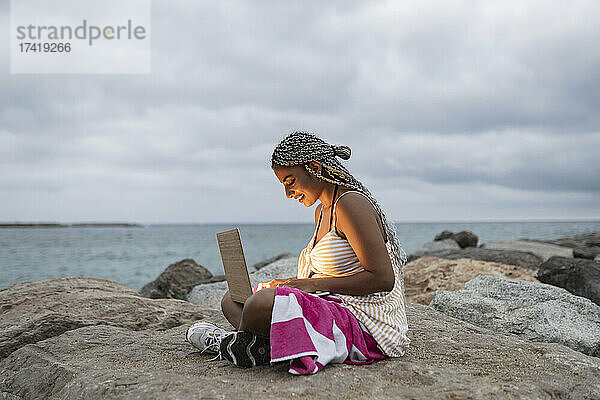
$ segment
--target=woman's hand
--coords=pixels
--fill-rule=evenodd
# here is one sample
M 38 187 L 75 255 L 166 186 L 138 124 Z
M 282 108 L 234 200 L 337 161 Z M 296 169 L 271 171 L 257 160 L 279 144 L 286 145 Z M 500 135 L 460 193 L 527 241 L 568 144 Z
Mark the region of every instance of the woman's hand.
M 306 292 L 314 292 L 318 289 L 315 286 L 316 279 L 290 279 L 283 283 L 278 286 L 289 287 L 299 289 Z
M 257 288 L 257 290 L 260 290 L 264 288 L 274 288 L 281 285 L 283 283 L 287 282 L 292 279 L 290 278 L 288 279 L 274 279 L 270 281 L 266 282 L 262 282 L 258 283 Z

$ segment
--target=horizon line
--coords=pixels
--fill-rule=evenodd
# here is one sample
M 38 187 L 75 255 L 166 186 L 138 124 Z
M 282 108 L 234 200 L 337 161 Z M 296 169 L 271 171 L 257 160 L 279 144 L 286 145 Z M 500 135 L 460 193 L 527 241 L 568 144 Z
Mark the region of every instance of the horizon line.
M 11 225 L 15 227 L 24 226 L 35 226 L 33 225 L 63 227 L 89 225 L 93 226 L 112 225 L 122 225 L 126 227 L 166 225 L 229 225 L 233 224 L 246 225 L 266 225 L 307 224 L 312 225 L 312 222 L 298 221 L 288 221 L 284 222 L 278 221 L 230 221 L 208 222 L 134 222 L 112 221 L 90 221 L 68 222 L 46 221 L 0 221 L 0 226 L 6 227 Z M 600 217 L 574 217 L 572 218 L 505 218 L 473 219 L 423 220 L 396 220 L 391 222 L 395 224 L 414 223 L 429 223 L 433 224 L 438 223 L 498 223 L 521 222 L 600 222 Z

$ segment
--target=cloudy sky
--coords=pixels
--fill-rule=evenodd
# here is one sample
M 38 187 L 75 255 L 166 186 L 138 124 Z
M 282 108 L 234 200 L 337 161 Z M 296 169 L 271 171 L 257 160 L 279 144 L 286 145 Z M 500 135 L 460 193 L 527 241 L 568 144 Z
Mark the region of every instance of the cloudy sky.
M 10 75 L 9 1 L 0 4 L 0 222 L 52 221 L 63 222 L 122 221 L 148 223 L 273 222 L 312 222 L 313 211 L 286 197 L 270 168 L 270 155 L 276 143 L 293 130 L 313 131 L 331 143 L 349 145 L 353 154 L 346 167 L 374 193 L 391 219 L 398 221 L 444 221 L 600 218 L 600 2 L 596 1 L 374 1 L 152 1 L 152 72 L 148 74 L 112 75 Z

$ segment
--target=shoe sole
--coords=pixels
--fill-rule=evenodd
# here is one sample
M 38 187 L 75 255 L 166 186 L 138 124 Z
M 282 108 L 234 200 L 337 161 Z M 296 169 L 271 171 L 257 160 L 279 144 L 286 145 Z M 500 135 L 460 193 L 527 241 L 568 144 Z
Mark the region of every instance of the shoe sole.
M 224 338 L 221 343 L 220 347 L 222 356 L 229 361 L 238 367 L 249 368 L 270 363 L 270 347 L 268 339 L 261 338 L 248 332 L 242 331 L 238 331 Z

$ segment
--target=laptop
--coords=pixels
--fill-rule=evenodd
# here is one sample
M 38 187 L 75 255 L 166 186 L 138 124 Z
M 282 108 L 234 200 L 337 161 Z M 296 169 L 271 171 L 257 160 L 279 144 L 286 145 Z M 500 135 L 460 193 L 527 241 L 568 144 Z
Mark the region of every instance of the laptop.
M 224 270 L 231 298 L 234 302 L 245 303 L 246 299 L 253 294 L 240 236 L 239 228 L 235 228 L 227 231 L 217 233 L 217 240 L 221 255 Z M 316 291 L 309 293 L 321 297 L 325 297 L 333 294 L 328 291 Z
M 247 267 L 244 255 L 240 236 L 239 229 L 235 228 L 227 231 L 217 233 L 217 239 L 219 247 L 226 279 L 228 284 L 229 292 L 233 301 L 244 304 L 246 299 L 252 295 L 252 290 Z

